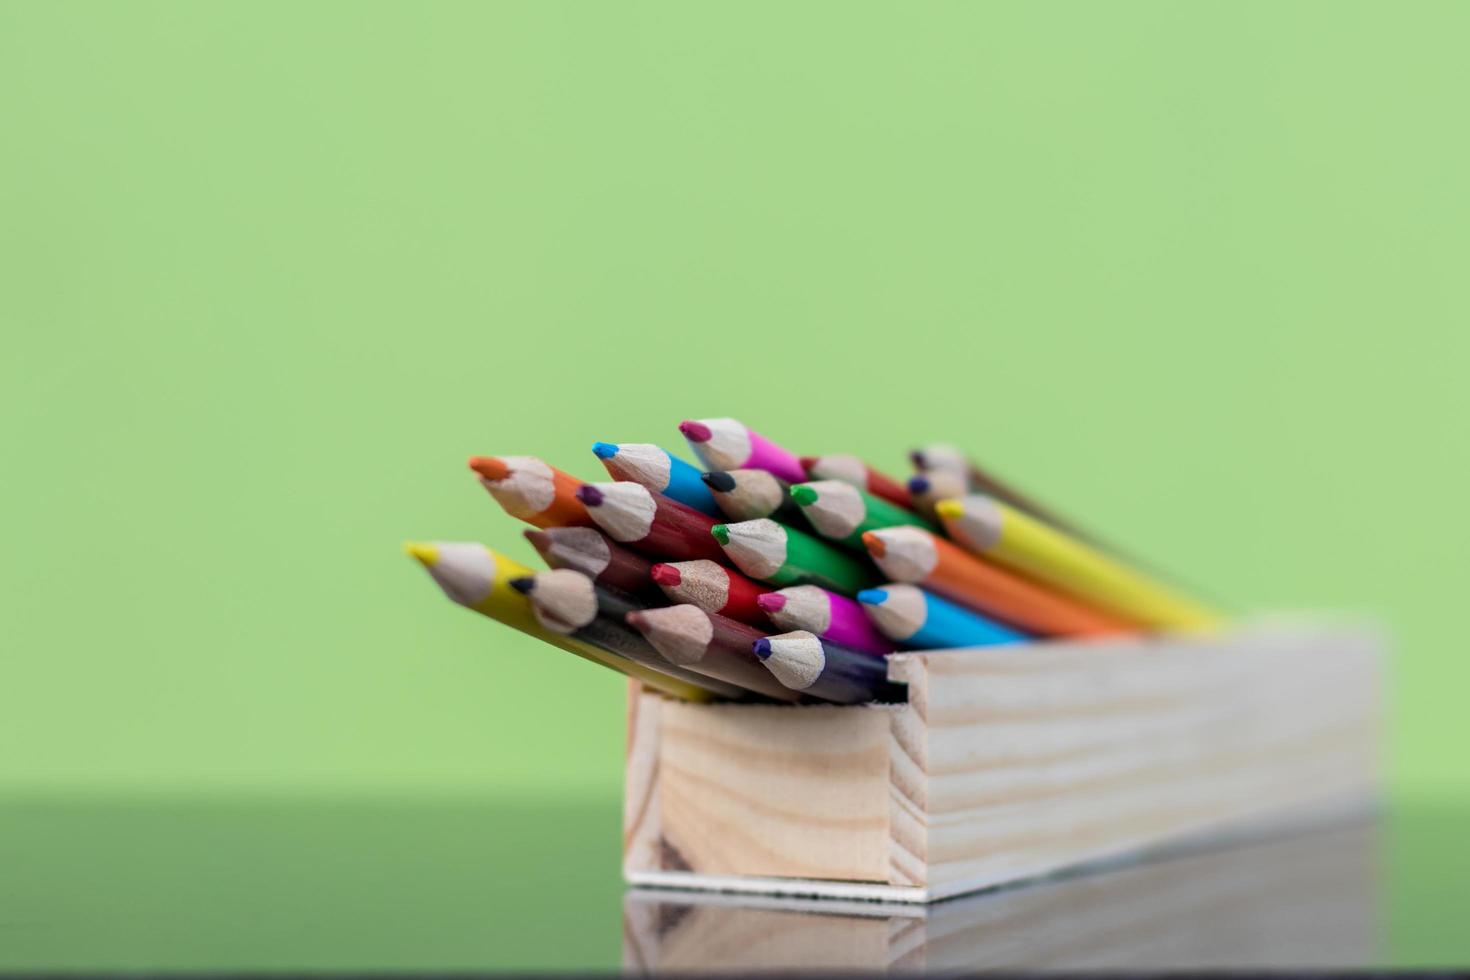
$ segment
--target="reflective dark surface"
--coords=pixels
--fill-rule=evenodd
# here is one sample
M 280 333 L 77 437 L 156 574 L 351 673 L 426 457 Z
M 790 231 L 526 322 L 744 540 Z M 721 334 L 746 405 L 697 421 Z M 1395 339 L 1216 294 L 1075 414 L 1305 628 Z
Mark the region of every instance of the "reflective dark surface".
M 818 905 L 625 890 L 618 877 L 619 809 L 617 801 L 120 800 L 75 798 L 0 802 L 0 970 L 433 970 L 677 968 L 759 966 L 985 968 L 1449 965 L 1470 963 L 1470 811 L 1443 804 L 1401 805 L 1378 822 L 1199 852 L 946 902 L 929 908 Z

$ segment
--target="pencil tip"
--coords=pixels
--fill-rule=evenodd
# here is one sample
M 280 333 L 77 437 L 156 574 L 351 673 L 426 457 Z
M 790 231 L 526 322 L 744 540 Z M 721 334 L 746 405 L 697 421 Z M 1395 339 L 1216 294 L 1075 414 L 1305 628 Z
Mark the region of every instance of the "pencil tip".
M 702 481 L 713 491 L 725 493 L 733 491 L 736 486 L 736 481 L 729 473 L 722 471 L 714 471 L 701 474 Z
M 549 547 L 551 542 L 550 537 L 546 532 L 540 529 L 526 529 L 523 534 L 527 541 L 539 552 Z
M 935 511 L 940 517 L 947 518 L 958 518 L 963 516 L 965 511 L 964 505 L 960 500 L 951 498 L 939 501 L 935 506 Z
M 708 426 L 700 422 L 689 420 L 685 420 L 679 424 L 679 431 L 689 440 L 696 443 L 708 442 L 712 436 L 712 432 Z
M 529 595 L 533 590 L 535 585 L 534 578 L 530 576 L 515 577 L 509 581 L 510 587 L 522 594 Z
M 593 443 L 593 451 L 596 456 L 601 459 L 609 459 L 615 456 L 618 452 L 619 447 L 615 444 L 598 441 Z
M 888 595 L 885 589 L 867 589 L 857 592 L 856 599 L 861 603 L 868 605 L 880 605 L 887 599 Z
M 432 544 L 410 541 L 404 543 L 404 549 L 406 553 L 417 560 L 426 568 L 430 567 L 437 561 L 438 549 Z
M 764 593 L 757 596 L 756 601 L 759 608 L 763 611 L 769 613 L 779 612 L 783 608 L 787 601 L 787 597 L 776 593 Z
M 810 475 L 812 470 L 818 463 L 820 457 L 812 456 L 803 456 L 798 458 L 802 469 Z
M 885 556 L 886 550 L 886 546 L 883 540 L 873 531 L 867 531 L 862 534 L 861 539 L 862 543 L 871 555 L 876 558 L 881 558 Z
M 915 449 L 909 452 L 908 457 L 912 464 L 916 467 L 921 469 L 926 468 L 924 462 L 924 453 L 920 450 Z
M 764 661 L 770 657 L 772 650 L 769 638 L 763 637 L 752 642 L 752 652 L 760 659 Z
M 504 479 L 509 473 L 509 467 L 502 459 L 495 457 L 474 456 L 469 459 L 468 464 L 471 469 L 486 480 L 497 481 Z
M 793 500 L 800 506 L 808 506 L 816 502 L 818 498 L 818 494 L 816 490 L 808 484 L 799 484 L 791 487 L 790 493 Z
M 680 570 L 667 563 L 659 563 L 652 566 L 650 574 L 655 583 L 661 586 L 676 587 L 682 583 L 682 576 Z
M 624 615 L 624 622 L 633 627 L 642 631 L 647 624 L 646 618 L 641 610 L 631 610 Z
M 598 506 L 603 502 L 604 496 L 602 492 L 596 487 L 589 484 L 584 484 L 576 490 L 575 495 L 580 502 L 589 507 L 594 507 Z
M 712 527 L 711 532 L 719 544 L 724 545 L 729 544 L 729 534 L 728 525 L 724 524 L 717 524 Z
M 926 476 L 920 475 L 915 475 L 908 480 L 907 487 L 912 494 L 923 494 L 928 492 L 931 486 L 931 482 Z

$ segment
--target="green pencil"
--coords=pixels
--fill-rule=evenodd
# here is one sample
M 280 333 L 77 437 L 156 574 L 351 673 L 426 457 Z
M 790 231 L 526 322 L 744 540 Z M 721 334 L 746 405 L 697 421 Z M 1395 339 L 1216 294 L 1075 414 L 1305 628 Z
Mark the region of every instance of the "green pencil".
M 757 519 L 736 523 L 715 525 L 711 531 L 728 557 L 745 573 L 755 579 L 780 586 L 813 584 L 850 596 L 878 581 L 880 576 L 868 561 L 845 553 L 815 537 L 768 519 Z
M 863 550 L 862 536 L 865 532 L 882 528 L 907 525 L 920 527 L 930 531 L 937 531 L 936 526 L 908 510 L 845 482 L 833 480 L 825 480 L 799 484 L 791 488 L 791 495 L 813 527 L 823 536 L 857 550 Z

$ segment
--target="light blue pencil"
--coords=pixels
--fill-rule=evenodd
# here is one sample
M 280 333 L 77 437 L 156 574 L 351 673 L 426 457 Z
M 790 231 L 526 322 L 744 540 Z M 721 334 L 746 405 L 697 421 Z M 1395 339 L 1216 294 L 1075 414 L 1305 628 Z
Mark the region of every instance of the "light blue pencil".
M 918 649 L 936 649 L 996 645 L 1026 641 L 1029 636 L 909 584 L 890 584 L 879 588 L 863 590 L 856 597 L 877 627 L 892 640 Z
M 653 491 L 711 516 L 723 518 L 725 514 L 702 479 L 700 470 L 654 444 L 618 444 L 595 442 L 592 449 L 613 479 L 636 482 Z

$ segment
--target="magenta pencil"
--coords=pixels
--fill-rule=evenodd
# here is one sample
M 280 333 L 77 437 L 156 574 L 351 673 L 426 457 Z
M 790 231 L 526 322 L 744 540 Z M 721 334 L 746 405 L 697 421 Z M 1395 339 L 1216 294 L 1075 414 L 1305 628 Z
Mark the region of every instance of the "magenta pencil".
M 679 427 L 693 451 L 704 463 L 708 470 L 723 471 L 746 468 L 762 469 L 790 483 L 806 482 L 807 476 L 799 457 L 732 418 L 716 418 L 682 422 Z
M 863 653 L 885 655 L 896 650 L 896 644 L 876 628 L 860 603 L 852 599 L 814 585 L 799 585 L 760 595 L 755 601 L 777 627 L 784 631 L 805 630 L 816 634 L 822 639 Z

